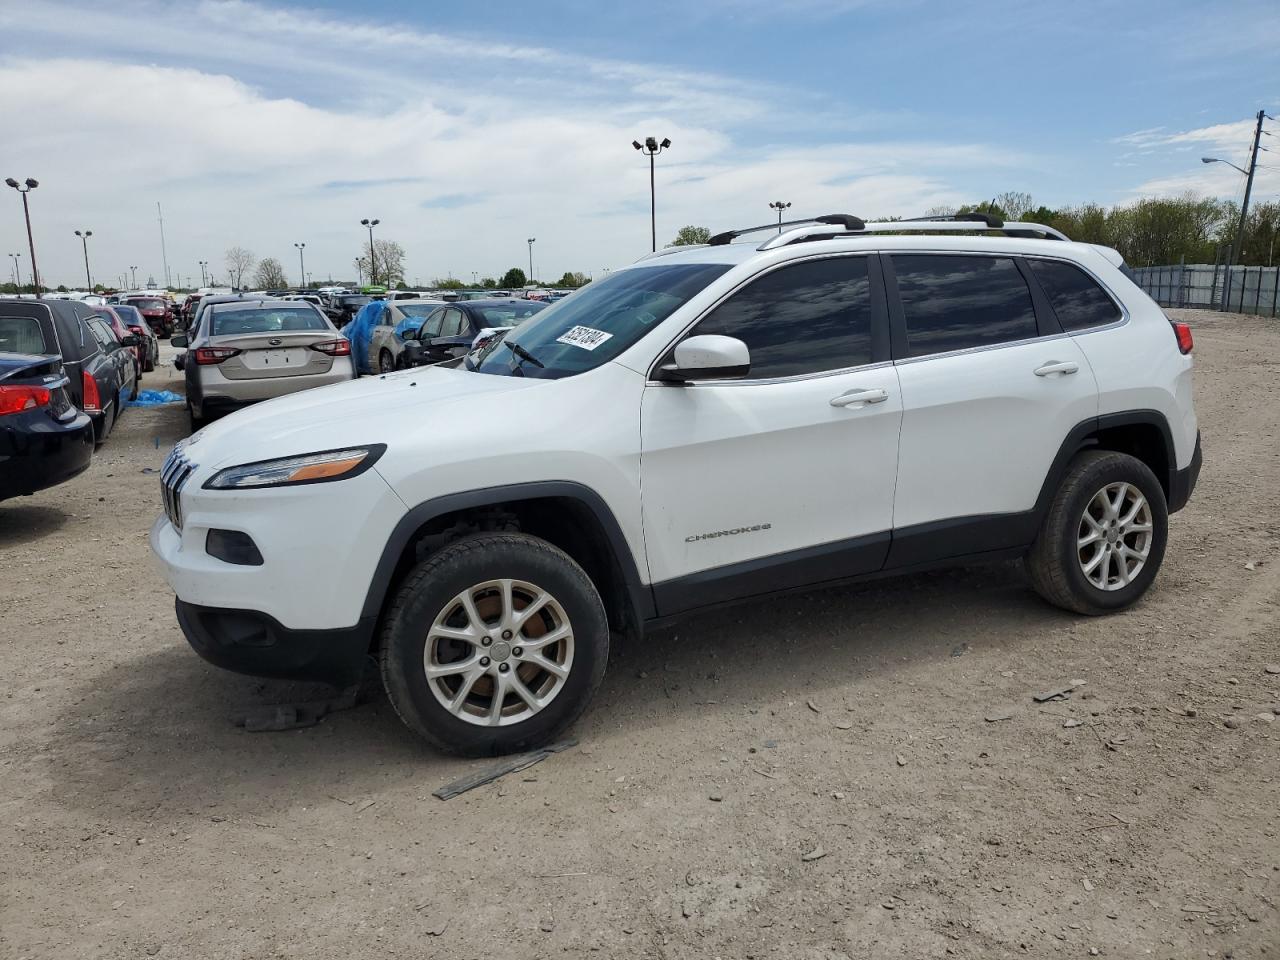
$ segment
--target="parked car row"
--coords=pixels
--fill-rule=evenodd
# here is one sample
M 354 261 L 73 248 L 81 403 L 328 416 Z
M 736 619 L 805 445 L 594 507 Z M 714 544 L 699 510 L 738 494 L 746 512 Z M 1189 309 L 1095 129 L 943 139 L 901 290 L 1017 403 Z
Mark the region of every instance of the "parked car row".
M 152 342 L 132 330 L 141 320 L 105 304 L 96 306 L 82 301 L 0 298 L 0 499 L 32 493 L 64 481 L 87 468 L 94 448 L 108 439 L 128 400 L 136 398 L 145 356 L 156 357 Z

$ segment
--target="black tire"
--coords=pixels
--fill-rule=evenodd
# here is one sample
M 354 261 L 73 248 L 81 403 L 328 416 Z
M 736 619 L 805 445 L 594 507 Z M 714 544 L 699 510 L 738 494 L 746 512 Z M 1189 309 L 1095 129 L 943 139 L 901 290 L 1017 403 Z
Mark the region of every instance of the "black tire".
M 207 421 L 202 411 L 188 402 L 187 409 L 190 419 L 191 432 L 193 433 L 202 428 Z
M 547 542 L 524 534 L 483 534 L 457 541 L 417 564 L 400 587 L 386 611 L 379 660 L 384 685 L 394 709 L 409 728 L 440 750 L 467 756 L 491 756 L 531 749 L 554 739 L 581 715 L 603 680 L 609 652 L 609 628 L 603 604 L 593 582 L 572 558 Z M 481 726 L 455 716 L 435 697 L 423 668 L 428 630 L 453 599 L 471 587 L 497 578 L 510 578 L 535 584 L 552 595 L 570 621 L 573 640 L 573 660 L 562 688 L 546 706 L 523 721 L 499 727 Z
M 129 399 L 135 401 L 138 399 L 140 391 L 140 386 L 142 374 L 138 365 L 135 365 L 135 376 L 132 393 Z
M 1166 499 L 1160 483 L 1147 465 L 1130 455 L 1111 451 L 1085 451 L 1073 460 L 1047 511 L 1037 538 L 1027 558 L 1027 566 L 1033 587 L 1045 600 L 1066 610 L 1085 615 L 1100 615 L 1123 610 L 1138 601 L 1150 586 L 1159 570 L 1167 544 L 1168 518 Z M 1083 522 L 1085 509 L 1108 484 L 1126 482 L 1138 488 L 1149 506 L 1151 518 L 1150 548 L 1145 562 L 1129 584 L 1116 589 L 1105 590 L 1091 582 L 1082 568 L 1077 538 Z
M 379 374 L 385 374 L 394 372 L 396 368 L 395 362 L 389 350 L 383 348 L 379 354 Z

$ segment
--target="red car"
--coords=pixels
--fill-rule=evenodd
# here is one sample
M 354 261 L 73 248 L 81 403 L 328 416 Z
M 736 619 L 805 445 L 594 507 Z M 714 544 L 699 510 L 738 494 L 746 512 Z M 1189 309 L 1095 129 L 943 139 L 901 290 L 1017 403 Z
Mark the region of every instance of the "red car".
M 163 338 L 170 336 L 174 328 L 174 324 L 170 302 L 163 297 L 151 296 L 132 296 L 125 299 L 125 303 L 139 310 L 157 335 Z
M 137 309 L 127 304 L 112 304 L 112 308 L 120 317 L 130 332 L 139 337 L 139 348 L 143 372 L 153 372 L 159 360 L 158 338 Z
M 122 340 L 134 333 L 118 312 L 111 305 L 103 305 L 95 308 L 95 312 L 105 320 L 117 337 Z M 136 381 L 140 381 L 146 362 L 143 354 L 144 346 L 141 342 L 130 348 L 134 356 L 135 372 Z

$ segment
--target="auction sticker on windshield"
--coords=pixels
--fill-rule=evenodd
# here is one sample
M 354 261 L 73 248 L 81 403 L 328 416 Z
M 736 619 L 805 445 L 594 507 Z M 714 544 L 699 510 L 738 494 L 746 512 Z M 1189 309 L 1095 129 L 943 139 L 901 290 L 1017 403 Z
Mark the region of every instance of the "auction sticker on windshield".
M 558 342 L 576 346 L 589 351 L 594 349 L 611 338 L 614 334 L 583 326 L 574 326 L 556 340 Z

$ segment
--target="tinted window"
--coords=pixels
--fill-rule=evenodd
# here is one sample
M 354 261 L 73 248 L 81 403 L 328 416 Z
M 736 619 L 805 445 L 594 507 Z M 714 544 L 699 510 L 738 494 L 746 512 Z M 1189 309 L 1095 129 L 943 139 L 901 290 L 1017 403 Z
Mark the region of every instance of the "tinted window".
M 740 339 L 750 348 L 751 378 L 783 377 L 856 366 L 871 361 L 872 310 L 867 258 L 843 257 L 797 264 L 772 271 L 729 299 L 698 324 L 693 334 L 720 334 Z
M 95 316 L 86 320 L 87 325 L 95 338 L 102 347 L 108 349 L 117 342 L 114 334 L 104 321 Z
M 446 311 L 444 321 L 441 328 L 440 336 L 445 337 L 452 337 L 459 336 L 462 331 L 464 323 L 464 318 L 461 310 L 452 308 Z
M 1028 339 L 1038 335 L 1031 297 L 1025 282 L 1013 259 L 979 256 L 916 255 L 894 255 L 892 258 L 905 317 L 909 356 L 917 356 Z
M 475 370 L 488 374 L 553 378 L 570 376 L 596 368 L 618 356 L 730 268 L 724 264 L 691 263 L 635 267 L 615 272 L 539 312 L 501 341 L 495 341 L 494 349 L 483 353 Z
M 327 323 L 317 312 L 309 308 L 261 308 L 233 309 L 215 309 L 212 314 L 210 336 L 220 336 L 288 331 L 317 331 L 329 329 Z
M 424 340 L 439 336 L 445 312 L 443 308 L 437 307 L 428 317 L 423 323 L 420 329 L 419 338 Z
M 1115 303 L 1087 273 L 1072 264 L 1056 261 L 1029 259 L 1028 263 L 1048 298 L 1064 331 L 1073 331 L 1111 323 L 1121 318 L 1121 312 Z
M 18 317 L 0 317 L 0 352 L 7 352 L 38 355 L 50 352 L 46 347 L 41 327 L 37 319 Z

